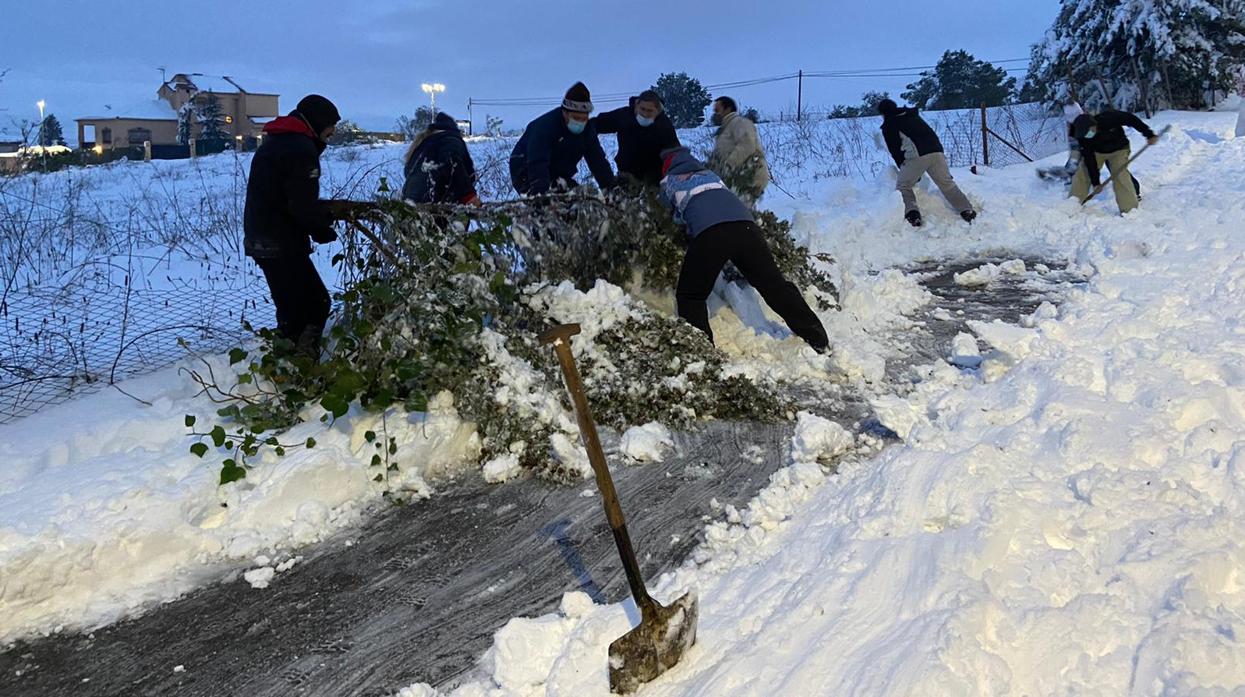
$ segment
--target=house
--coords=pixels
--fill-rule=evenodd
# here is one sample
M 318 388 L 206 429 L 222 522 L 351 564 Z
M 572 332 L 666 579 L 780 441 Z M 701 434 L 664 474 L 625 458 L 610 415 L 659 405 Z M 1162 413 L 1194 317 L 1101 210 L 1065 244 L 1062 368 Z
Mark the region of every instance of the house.
M 155 99 L 138 102 L 114 110 L 110 108 L 103 115 L 77 119 L 79 147 L 101 150 L 125 148 L 149 141 L 155 146 L 178 144 L 179 115 L 190 102 L 200 108 L 214 97 L 220 104 L 223 116 L 223 129 L 231 136 L 239 140 L 258 136 L 265 124 L 280 115 L 277 94 L 249 92 L 232 79 L 224 76 L 209 76 L 198 73 L 178 73 L 161 85 Z M 195 119 L 191 118 L 191 136 L 198 137 L 200 129 Z

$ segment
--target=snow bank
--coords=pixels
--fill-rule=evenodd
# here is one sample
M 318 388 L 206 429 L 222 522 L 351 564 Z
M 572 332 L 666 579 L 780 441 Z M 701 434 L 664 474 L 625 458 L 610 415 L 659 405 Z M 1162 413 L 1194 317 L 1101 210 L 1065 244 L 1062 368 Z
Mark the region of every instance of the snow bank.
M 0 574 L 0 643 L 62 626 L 87 628 L 108 622 L 152 602 L 168 600 L 263 556 L 280 557 L 283 551 L 320 541 L 335 531 L 356 524 L 385 489 L 368 466 L 372 451 L 363 434 L 370 429 L 397 437 L 402 460 L 386 485 L 400 497 L 427 497 L 433 491 L 425 478 L 474 464 L 479 450 L 474 428 L 458 419 L 447 394 L 434 399 L 427 414 L 361 416 L 326 426 L 316 420 L 296 427 L 287 437 L 297 442 L 313 435 L 319 444 L 312 450 L 293 450 L 283 458 L 267 455 L 238 483 L 218 488 L 219 459 L 191 456 L 182 415 L 194 412 L 202 424 L 215 416 L 213 403 L 195 398 L 196 386 L 173 368 L 123 384 L 125 390 L 152 403 L 150 408 L 113 390 L 59 406 L 0 429 Z M 245 579 L 261 589 L 277 570 L 263 563 Z M 222 358 L 214 358 L 216 375 L 230 374 Z
M 1177 131 L 1136 167 L 1149 192 L 1141 210 L 1119 219 L 1105 203 L 1082 210 L 1056 189 L 1039 188 L 1028 167 L 965 181 L 992 211 L 954 236 L 900 228 L 897 200 L 864 216 L 858 225 L 878 230 L 871 250 L 850 235 L 858 211 L 820 212 L 823 247 L 842 259 L 854 257 L 853 272 L 925 249 L 965 253 L 1004 244 L 1014 251 L 1055 251 L 1094 272 L 1087 287 L 1056 312 L 1037 311 L 1021 329 L 979 322 L 971 328 L 991 349 L 979 374 L 933 365 L 906 398 L 892 397 L 892 419 L 906 413 L 905 442 L 870 459 L 847 459 L 830 478 L 818 465 L 797 463 L 777 473 L 744 512 L 727 507 L 725 521 L 711 524 L 691 563 L 653 583 L 662 600 L 696 588 L 701 601 L 698 645 L 681 664 L 643 690 L 646 695 L 866 694 L 871 695 L 1240 695 L 1245 678 L 1245 467 L 1245 243 L 1238 226 L 1245 215 L 1245 139 L 1211 142 Z M 480 681 L 459 687 L 453 695 L 605 695 L 607 644 L 630 627 L 622 604 L 514 622 L 499 632 Z M 1230 129 L 1231 115 L 1166 115 L 1205 131 Z M 1112 254 L 1140 237 L 1150 248 L 1147 255 Z M 796 453 L 818 429 L 805 418 Z M 512 666 L 505 659 L 522 655 L 529 663 Z

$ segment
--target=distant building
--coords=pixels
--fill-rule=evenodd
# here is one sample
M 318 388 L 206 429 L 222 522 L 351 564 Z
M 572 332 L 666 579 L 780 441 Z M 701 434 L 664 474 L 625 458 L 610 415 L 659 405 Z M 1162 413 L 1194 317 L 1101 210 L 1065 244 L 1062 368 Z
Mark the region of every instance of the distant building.
M 154 100 L 147 100 L 112 110 L 107 115 L 77 118 L 79 147 L 109 149 L 124 148 L 150 141 L 155 145 L 177 145 L 179 112 L 189 101 L 203 106 L 213 95 L 221 105 L 225 132 L 236 138 L 250 138 L 258 135 L 265 124 L 280 115 L 278 103 L 279 95 L 249 92 L 230 78 L 178 73 L 161 85 Z M 198 138 L 199 126 L 191 117 L 191 135 Z

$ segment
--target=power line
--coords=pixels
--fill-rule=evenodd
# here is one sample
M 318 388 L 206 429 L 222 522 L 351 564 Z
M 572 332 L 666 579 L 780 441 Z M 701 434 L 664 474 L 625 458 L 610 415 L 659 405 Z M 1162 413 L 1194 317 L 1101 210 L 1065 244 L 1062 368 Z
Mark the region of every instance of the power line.
M 936 64 L 888 68 L 869 68 L 854 70 L 803 71 L 801 76 L 815 78 L 856 78 L 921 77 L 920 73 L 912 72 L 937 68 Z M 543 106 L 555 106 L 562 103 L 562 97 L 518 97 L 514 98 L 498 98 L 470 99 L 472 106 L 500 106 L 504 107 Z M 801 73 L 781 75 L 723 82 L 703 85 L 708 90 L 737 89 L 798 79 Z M 594 98 L 594 103 L 609 105 L 626 103 L 634 94 L 630 92 L 601 93 Z M 991 64 L 1003 64 L 1028 62 L 1030 58 L 1011 58 L 1002 60 L 982 61 Z M 1026 68 L 1007 68 L 1006 72 L 1024 72 Z

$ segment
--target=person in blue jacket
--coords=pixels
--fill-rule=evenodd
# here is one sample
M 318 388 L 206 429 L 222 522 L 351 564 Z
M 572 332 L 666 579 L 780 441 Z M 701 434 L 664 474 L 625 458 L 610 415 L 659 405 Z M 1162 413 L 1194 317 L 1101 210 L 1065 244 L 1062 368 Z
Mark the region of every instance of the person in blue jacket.
M 475 189 L 476 177 L 473 161 L 464 141 L 462 133 L 454 119 L 444 112 L 439 112 L 429 126 L 415 137 L 408 152 L 404 168 L 405 180 L 403 188 L 403 199 L 417 203 L 443 203 L 479 205 L 479 199 Z
M 588 121 L 593 109 L 589 90 L 582 82 L 578 82 L 566 92 L 562 105 L 530 122 L 512 152 L 509 162 L 512 184 L 517 192 L 524 195 L 539 195 L 547 193 L 552 189 L 569 189 L 575 186 L 575 177 L 580 161 L 586 159 L 593 176 L 602 189 L 614 187 L 615 177 L 599 141 L 595 127 Z
M 756 226 L 751 210 L 684 146 L 663 152 L 663 178 L 661 182 L 661 199 L 673 212 L 676 223 L 686 226 L 690 242 L 680 273 L 676 290 L 678 315 L 713 339 L 706 302 L 724 265 L 729 260 L 793 332 L 820 354 L 828 350 L 828 337 L 820 320 L 804 299 L 799 289 L 782 275 L 760 229 Z

